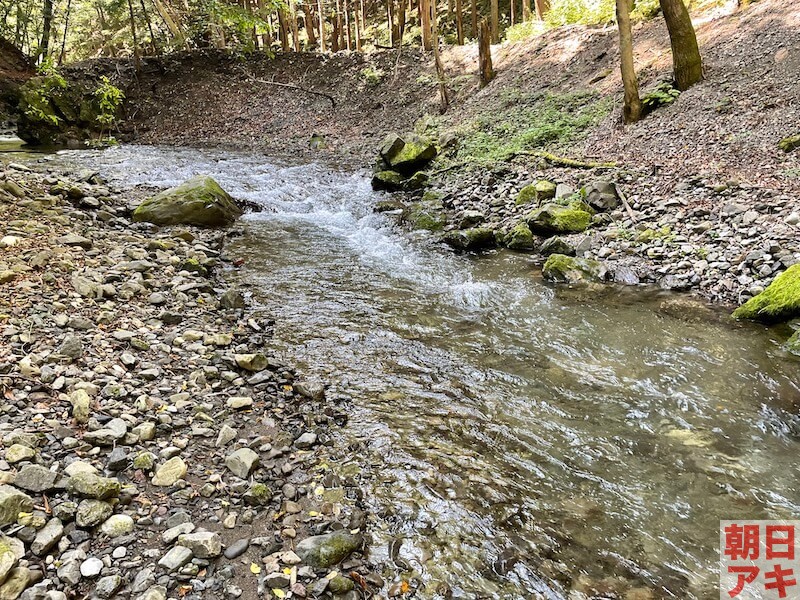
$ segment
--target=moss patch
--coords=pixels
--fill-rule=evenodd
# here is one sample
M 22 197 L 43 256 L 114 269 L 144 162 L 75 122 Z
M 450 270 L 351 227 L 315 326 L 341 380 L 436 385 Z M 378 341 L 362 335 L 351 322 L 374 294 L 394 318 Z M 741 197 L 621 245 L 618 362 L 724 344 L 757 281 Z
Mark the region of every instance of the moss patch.
M 555 204 L 548 204 L 528 214 L 525 218 L 528 226 L 532 232 L 544 235 L 563 233 L 578 233 L 586 230 L 591 222 L 591 213 L 571 206 L 562 206 Z
M 440 206 L 437 206 L 435 202 L 427 202 L 423 201 L 413 203 L 403 212 L 402 219 L 406 222 L 410 224 L 412 228 L 433 231 L 440 231 L 446 223 L 446 218 Z
M 509 249 L 519 251 L 524 251 L 533 250 L 535 243 L 535 239 L 528 225 L 524 222 L 520 222 L 505 236 L 504 243 Z
M 552 254 L 547 260 L 543 268 L 543 275 L 547 280 L 559 283 L 570 283 L 593 282 L 604 281 L 607 271 L 603 264 L 594 260 L 572 257 L 560 254 Z
M 795 264 L 779 275 L 775 279 L 762 293 L 752 298 L 733 312 L 733 317 L 737 319 L 745 319 L 766 322 L 774 322 L 785 321 L 800 315 L 800 264 Z
M 557 185 L 551 181 L 545 180 L 540 180 L 524 187 L 519 192 L 516 204 L 521 205 L 551 199 L 555 197 Z

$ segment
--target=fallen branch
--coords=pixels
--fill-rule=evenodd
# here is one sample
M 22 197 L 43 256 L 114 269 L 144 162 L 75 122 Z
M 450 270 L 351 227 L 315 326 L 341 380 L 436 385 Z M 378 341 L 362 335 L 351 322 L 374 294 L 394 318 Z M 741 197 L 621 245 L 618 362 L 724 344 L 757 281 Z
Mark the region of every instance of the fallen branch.
M 282 87 L 324 97 L 331 102 L 332 108 L 336 108 L 336 105 L 334 97 L 326 93 L 313 90 L 290 84 L 284 83 L 253 78 L 248 76 L 249 81 L 261 84 Z
M 564 157 L 557 156 L 548 152 L 540 151 L 518 151 L 513 153 L 509 156 L 509 160 L 517 156 L 534 156 L 542 158 L 555 165 L 573 168 L 580 168 L 589 169 L 593 168 L 604 169 L 609 169 L 616 168 L 616 163 L 604 162 L 606 163 L 594 162 L 586 162 Z
M 623 191 L 617 186 L 617 192 L 622 202 L 624 207 L 626 210 L 633 223 L 636 223 L 637 220 L 627 199 Z

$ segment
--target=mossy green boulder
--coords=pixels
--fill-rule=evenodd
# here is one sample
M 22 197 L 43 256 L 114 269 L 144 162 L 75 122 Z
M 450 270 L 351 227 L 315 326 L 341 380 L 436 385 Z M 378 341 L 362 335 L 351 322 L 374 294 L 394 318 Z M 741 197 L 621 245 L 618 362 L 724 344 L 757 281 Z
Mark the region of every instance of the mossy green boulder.
M 220 227 L 232 224 L 236 219 L 242 215 L 242 211 L 228 193 L 224 191 L 214 179 L 208 176 L 198 175 L 178 186 L 164 191 L 142 203 L 133 213 L 133 220 L 139 222 L 149 222 L 160 226 L 171 225 L 194 225 L 204 227 Z
M 321 568 L 325 569 L 334 566 L 346 558 L 360 547 L 363 541 L 361 535 L 354 535 L 342 530 L 307 538 L 297 544 L 295 551 L 303 561 L 316 568 Z
M 117 479 L 102 477 L 92 473 L 86 472 L 79 472 L 70 477 L 67 483 L 67 491 L 78 496 L 100 500 L 104 500 L 119 496 L 121 487 L 120 483 Z
M 771 284 L 761 293 L 753 297 L 733 312 L 733 318 L 751 320 L 769 323 L 785 321 L 800 315 L 800 264 L 795 264 L 777 276 Z
M 389 134 L 385 139 L 380 150 L 381 157 L 391 169 L 406 174 L 411 174 L 423 168 L 436 157 L 437 153 L 435 145 L 416 134 L 406 134 L 402 136 L 395 134 Z
M 402 220 L 406 222 L 414 229 L 422 229 L 430 231 L 440 231 L 446 223 L 446 217 L 439 201 L 434 201 L 428 202 L 424 201 L 410 203 L 407 208 L 403 211 Z
M 401 174 L 396 171 L 390 170 L 382 170 L 374 173 L 371 182 L 372 188 L 377 191 L 397 191 L 402 189 L 405 179 Z
M 522 188 L 519 193 L 515 204 L 520 205 L 547 200 L 555 198 L 557 186 L 555 183 L 547 180 L 539 180 Z
M 17 522 L 18 517 L 21 512 L 31 512 L 33 509 L 33 499 L 26 494 L 9 485 L 4 484 L 0 486 L 0 526 L 2 526 Z
M 528 226 L 533 233 L 544 235 L 551 235 L 563 233 L 577 233 L 585 231 L 591 222 L 592 215 L 588 212 L 572 206 L 563 206 L 551 203 L 533 211 L 524 218 Z
M 568 283 L 572 284 L 604 281 L 607 276 L 607 269 L 601 262 L 594 260 L 567 256 L 562 254 L 552 254 L 547 260 L 543 268 L 543 275 L 545 279 L 558 283 Z
M 520 222 L 508 232 L 504 239 L 504 243 L 507 248 L 517 251 L 529 251 L 533 249 L 535 245 L 535 239 L 526 222 Z
M 787 341 L 785 345 L 786 350 L 796 355 L 800 356 L 800 330 L 796 330 L 793 334 Z
M 494 231 L 488 228 L 478 227 L 449 232 L 443 238 L 445 243 L 457 250 L 462 251 L 471 251 L 491 248 L 497 245 L 496 239 Z

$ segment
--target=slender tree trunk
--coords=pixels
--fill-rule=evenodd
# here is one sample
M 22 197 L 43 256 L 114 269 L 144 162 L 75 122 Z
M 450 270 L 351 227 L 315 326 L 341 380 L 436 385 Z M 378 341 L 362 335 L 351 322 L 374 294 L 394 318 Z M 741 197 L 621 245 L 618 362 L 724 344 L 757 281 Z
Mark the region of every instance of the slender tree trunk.
M 687 89 L 702 79 L 702 62 L 695 31 L 688 10 L 682 0 L 660 0 L 660 5 L 668 28 L 673 56 L 673 68 L 675 80 L 678 89 L 682 91 Z
M 133 8 L 132 1 L 128 0 L 129 15 L 131 32 L 133 40 L 133 45 L 135 69 L 137 73 L 141 71 L 141 60 L 140 58 L 138 41 L 135 23 L 135 18 Z
M 485 87 L 494 77 L 491 54 L 491 33 L 488 21 L 484 18 L 480 22 L 478 30 L 479 64 L 480 88 Z
M 446 112 L 449 106 L 449 98 L 446 83 L 446 77 L 444 68 L 439 51 L 439 42 L 438 29 L 435 0 L 430 3 L 431 10 L 432 39 L 435 65 L 437 73 L 439 87 L 441 107 L 441 113 Z
M 298 24 L 296 6 L 294 2 L 289 2 L 290 11 L 289 18 L 291 19 L 290 24 L 292 32 L 293 44 L 293 48 L 295 52 L 300 52 L 300 45 Z
M 538 20 L 544 20 L 546 14 L 550 8 L 550 0 L 534 0 L 535 8 Z
M 320 49 L 321 52 L 326 52 L 325 20 L 324 15 L 323 4 L 323 0 L 317 0 L 318 4 L 319 31 Z
M 302 4 L 304 16 L 304 25 L 310 48 L 315 48 L 317 41 L 316 37 L 313 17 L 310 5 L 305 2 Z
M 53 0 L 44 0 L 43 7 L 43 19 L 42 34 L 39 55 L 43 58 L 47 57 L 49 50 L 51 32 L 53 15 Z
M 69 25 L 69 20 L 71 12 L 71 0 L 68 0 L 67 5 L 65 18 L 64 31 L 62 39 L 61 49 L 58 60 L 58 65 L 61 65 L 65 57 L 65 52 L 66 42 Z
M 530 9 L 530 0 L 522 0 L 522 21 L 527 23 L 530 19 L 531 12 Z
M 142 10 L 148 29 L 149 33 L 151 37 L 151 43 L 153 50 L 154 54 L 158 55 L 159 51 L 151 20 L 146 8 L 144 0 L 140 0 Z M 72 0 L 68 0 L 68 2 Z
M 478 35 L 478 21 L 477 0 L 470 0 L 471 12 L 471 34 L 473 39 L 477 39 Z
M 515 0 L 510 0 L 510 25 L 515 25 L 516 21 L 516 11 Z
M 642 108 L 635 70 L 630 16 L 631 0 L 616 0 L 616 11 L 619 30 L 621 74 L 624 88 L 624 95 L 623 116 L 625 123 L 637 122 L 641 118 Z
M 431 4 L 433 0 L 419 0 L 420 4 L 420 11 L 421 19 L 420 23 L 422 32 L 422 44 L 423 50 L 428 51 L 432 50 L 431 28 L 430 11 Z
M 491 31 L 491 41 L 495 44 L 499 43 L 499 5 L 498 0 L 491 0 L 490 3 Z
M 349 0 L 343 0 L 344 16 L 346 35 L 346 42 L 348 51 L 352 51 L 353 47 L 353 43 L 351 27 L 351 12 L 349 4 Z
M 463 18 L 463 11 L 462 0 L 456 0 L 456 9 L 455 7 L 456 15 L 457 39 L 457 45 L 464 45 Z
M 335 8 L 336 12 L 334 19 L 337 33 L 336 37 L 337 41 L 334 51 L 340 50 L 344 48 L 346 43 L 345 39 L 342 16 L 341 5 L 341 0 L 336 0 Z
M 356 0 L 353 8 L 354 12 L 354 21 L 355 43 L 355 48 L 357 52 L 362 52 L 362 38 L 361 21 L 359 15 L 360 13 L 359 8 L 363 9 L 363 5 L 360 7 L 358 0 Z
M 386 0 L 387 13 L 387 26 L 389 37 L 389 45 L 393 47 L 395 46 L 396 42 L 394 24 L 394 4 L 393 0 Z
M 288 29 L 286 19 L 283 8 L 278 8 L 276 12 L 278 21 L 279 36 L 281 47 L 282 52 L 288 52 L 289 48 Z

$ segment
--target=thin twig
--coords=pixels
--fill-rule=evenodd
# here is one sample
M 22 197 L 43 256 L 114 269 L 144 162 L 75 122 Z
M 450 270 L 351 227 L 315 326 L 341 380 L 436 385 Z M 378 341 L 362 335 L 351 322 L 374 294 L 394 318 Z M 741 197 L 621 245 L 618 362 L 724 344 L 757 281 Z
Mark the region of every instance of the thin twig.
M 334 97 L 326 93 L 313 90 L 290 84 L 259 79 L 247 76 L 249 81 L 266 85 L 270 85 L 292 89 L 324 97 L 328 99 L 331 103 L 333 109 L 336 105 Z

